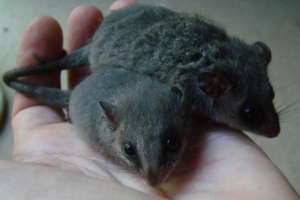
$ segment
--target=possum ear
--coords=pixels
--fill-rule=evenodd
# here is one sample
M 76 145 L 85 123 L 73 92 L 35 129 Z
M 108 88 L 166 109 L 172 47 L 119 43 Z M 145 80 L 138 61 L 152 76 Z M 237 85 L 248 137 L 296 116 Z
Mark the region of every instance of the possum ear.
M 183 94 L 182 90 L 178 87 L 177 86 L 173 86 L 171 89 L 171 90 L 179 99 L 183 99 Z
M 223 96 L 227 94 L 230 90 L 231 89 L 231 85 L 227 79 L 222 75 L 217 73 L 209 72 L 205 72 L 200 75 L 198 81 L 199 79 L 199 86 L 206 95 L 214 99 L 218 99 Z
M 109 123 L 111 129 L 114 130 L 118 127 L 119 124 L 117 115 L 115 106 L 107 102 L 101 101 L 98 102 L 100 107 L 103 111 L 106 118 Z
M 253 45 L 256 49 L 259 55 L 264 59 L 265 65 L 268 65 L 270 63 L 272 55 L 271 57 L 271 51 L 269 47 L 264 43 L 259 41 L 258 41 L 253 44 Z

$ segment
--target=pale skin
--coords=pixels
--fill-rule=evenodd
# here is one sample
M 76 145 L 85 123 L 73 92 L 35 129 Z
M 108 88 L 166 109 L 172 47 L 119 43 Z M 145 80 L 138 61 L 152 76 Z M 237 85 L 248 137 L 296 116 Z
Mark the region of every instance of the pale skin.
M 64 121 L 60 111 L 40 104 L 17 93 L 14 102 L 11 122 L 13 130 L 14 142 L 12 161 L 0 161 L 0 193 L 1 199 L 63 199 L 68 200 L 85 199 L 89 200 L 100 199 L 138 199 L 142 200 L 151 199 L 188 199 L 221 200 L 232 199 L 255 200 L 278 199 L 296 200 L 300 198 L 280 171 L 257 145 L 247 137 L 240 133 L 228 130 L 209 132 L 198 137 L 199 144 L 191 146 L 189 150 L 192 156 L 185 164 L 185 168 L 190 170 L 174 174 L 172 187 L 169 185 L 158 191 L 147 186 L 141 178 L 132 176 L 115 166 L 108 163 L 86 143 L 71 124 Z M 33 21 L 28 27 L 24 33 L 16 64 L 20 67 L 38 64 L 33 54 L 44 60 L 49 60 L 60 56 L 64 53 L 62 45 L 63 41 L 62 31 L 59 25 L 52 17 L 42 17 Z M 67 52 L 73 51 L 86 43 L 104 18 L 99 10 L 91 6 L 80 6 L 73 11 L 69 18 L 67 32 L 68 36 L 67 47 Z M 33 81 L 53 87 L 58 87 L 58 74 L 31 80 Z M 70 85 L 74 86 L 84 75 L 85 71 L 76 70 L 71 72 Z M 130 0 L 118 0 L 110 8 L 114 10 L 131 5 L 135 2 Z M 196 135 L 199 130 L 194 130 Z

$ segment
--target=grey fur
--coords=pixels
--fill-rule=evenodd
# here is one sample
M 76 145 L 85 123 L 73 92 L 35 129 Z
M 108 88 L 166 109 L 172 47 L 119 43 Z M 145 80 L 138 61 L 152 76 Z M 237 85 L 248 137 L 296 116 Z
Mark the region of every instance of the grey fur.
M 205 118 L 228 125 L 234 128 L 247 130 L 270 137 L 278 136 L 280 129 L 278 115 L 273 104 L 274 92 L 268 79 L 267 66 L 271 60 L 271 52 L 267 45 L 259 41 L 250 46 L 237 38 L 228 36 L 225 31 L 217 27 L 207 20 L 200 16 L 174 12 L 165 8 L 145 5 L 137 5 L 114 12 L 105 19 L 101 26 L 95 34 L 91 43 L 82 49 L 53 63 L 45 64 L 51 67 L 54 63 L 57 67 L 52 69 L 57 71 L 81 66 L 89 63 L 93 71 L 103 65 L 120 65 L 131 70 L 152 76 L 163 82 L 177 86 L 183 91 L 184 95 L 193 106 L 193 112 Z M 40 70 L 34 67 L 18 69 L 4 76 L 5 82 L 16 89 L 30 96 L 37 97 L 32 92 L 32 88 L 26 86 L 19 87 L 12 84 L 19 76 L 30 75 L 35 71 L 46 72 L 44 65 Z M 260 122 L 251 122 L 251 117 L 241 117 L 251 106 L 252 114 L 263 116 Z M 58 103 L 53 101 L 52 105 L 66 106 L 65 98 L 62 98 L 63 103 Z M 209 78 L 203 79 L 203 74 L 210 73 Z M 44 102 L 51 102 L 45 99 L 50 95 L 44 97 Z M 252 111 L 261 109 L 260 113 Z M 213 87 L 208 86 L 214 82 Z M 43 101 L 42 97 L 38 99 Z
M 45 103 L 61 107 L 70 106 L 71 119 L 92 137 L 102 145 L 106 154 L 130 168 L 130 164 L 125 161 L 120 149 L 120 141 L 126 139 L 121 137 L 130 134 L 129 139 L 138 142 L 137 145 L 144 145 L 143 141 L 148 141 L 158 142 L 165 128 L 162 124 L 175 124 L 181 135 L 183 126 L 180 122 L 184 123 L 191 120 L 188 116 L 193 114 L 234 128 L 247 130 L 269 137 L 274 137 L 278 135 L 280 129 L 278 117 L 273 104 L 274 93 L 267 74 L 267 66 L 271 60 L 271 52 L 266 44 L 259 42 L 249 45 L 234 37 L 228 36 L 225 31 L 200 16 L 174 12 L 165 8 L 152 6 L 138 5 L 114 12 L 105 19 L 101 26 L 95 34 L 91 43 L 85 47 L 61 59 L 38 66 L 18 69 L 8 72 L 4 76 L 4 80 L 8 85 L 25 94 Z M 17 79 L 23 76 L 79 67 L 90 63 L 92 75 L 79 85 L 73 92 L 57 94 L 57 89 L 38 87 L 23 83 Z M 140 148 L 144 150 L 143 162 L 145 167 L 148 161 L 148 174 L 152 174 L 155 167 L 149 168 L 150 160 L 146 161 L 147 156 L 157 161 L 158 155 L 163 153 L 160 148 L 151 148 L 147 145 Z M 121 66 L 131 71 L 124 72 L 124 77 L 117 73 L 105 76 L 100 73 L 102 66 Z M 175 85 L 182 95 L 183 102 L 177 103 L 168 90 Z M 110 116 L 114 111 L 114 106 L 118 107 L 121 116 L 119 120 L 120 124 L 116 124 L 114 118 Z M 103 97 L 110 102 L 97 106 L 95 101 Z M 101 120 L 104 112 L 97 108 L 108 109 L 106 116 L 107 120 Z M 118 134 L 113 137 L 107 135 L 109 128 Z M 186 115 L 172 115 L 175 109 Z M 151 112 L 157 108 L 164 108 L 163 111 Z M 179 154 L 175 154 L 175 160 L 179 158 Z M 142 95 L 146 90 L 149 95 Z M 148 117 L 140 119 L 144 114 Z M 126 124 L 126 129 L 119 129 L 124 126 Z M 184 149 L 182 144 L 179 149 Z M 152 157 L 149 152 L 154 152 Z M 136 109 L 128 109 L 129 106 Z M 139 82 L 140 86 L 135 85 Z M 70 93 L 71 98 L 69 106 Z
M 102 151 L 107 157 L 128 169 L 141 175 L 146 177 L 150 184 L 154 185 L 160 182 L 165 176 L 169 174 L 176 165 L 185 147 L 188 134 L 187 129 L 191 120 L 188 111 L 185 110 L 182 97 L 175 92 L 171 87 L 147 76 L 120 68 L 110 66 L 101 68 L 97 70 L 74 89 L 71 95 L 69 109 L 70 117 L 73 124 L 84 133 L 89 135 L 90 141 Z M 137 155 L 137 160 L 133 161 L 126 156 L 123 149 L 125 143 L 129 143 L 136 147 Z M 171 138 L 175 138 L 181 142 L 176 151 L 168 151 L 165 142 Z M 100 101 L 109 107 L 113 120 L 106 117 L 108 117 L 99 103 Z

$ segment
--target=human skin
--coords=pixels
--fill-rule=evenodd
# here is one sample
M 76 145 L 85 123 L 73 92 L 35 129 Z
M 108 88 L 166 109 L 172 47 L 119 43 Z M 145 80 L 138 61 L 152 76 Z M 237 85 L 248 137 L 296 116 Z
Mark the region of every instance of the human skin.
M 0 161 L 0 197 L 4 199 L 85 199 L 89 200 L 96 199 L 164 199 L 212 199 L 216 200 L 220 199 L 267 200 L 265 199 L 280 200 L 284 199 L 295 200 L 300 198 L 280 171 L 257 145 L 242 133 L 224 129 L 217 131 L 210 131 L 203 134 L 196 134 L 201 132 L 200 128 L 194 131 L 193 135 L 199 135 L 197 139 L 198 143 L 189 146 L 188 155 L 185 160 L 184 170 L 176 173 L 169 184 L 159 191 L 147 186 L 142 179 L 129 174 L 109 163 L 89 146 L 72 125 L 64 120 L 60 111 L 44 105 L 17 93 L 15 97 L 11 119 L 14 139 L 13 154 L 13 161 Z M 54 59 L 64 54 L 62 32 L 60 26 L 52 17 L 41 17 L 33 21 L 24 33 L 17 60 L 18 67 L 34 65 L 38 62 L 32 55 L 37 55 L 42 61 Z M 87 43 L 103 19 L 101 12 L 93 6 L 80 6 L 71 13 L 68 23 L 68 30 L 67 53 L 72 51 Z M 53 87 L 58 87 L 59 74 L 52 74 L 50 76 L 32 79 L 31 81 Z M 74 87 L 86 74 L 86 70 L 77 70 L 71 72 L 70 85 Z M 128 0 L 119 0 L 112 5 L 111 10 L 115 10 L 135 3 Z

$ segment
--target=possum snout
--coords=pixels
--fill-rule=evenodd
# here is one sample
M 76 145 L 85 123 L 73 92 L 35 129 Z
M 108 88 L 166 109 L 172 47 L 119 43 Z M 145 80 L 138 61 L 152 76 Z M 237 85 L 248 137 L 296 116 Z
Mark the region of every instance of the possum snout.
M 263 126 L 259 131 L 261 135 L 265 136 L 269 138 L 273 138 L 278 136 L 280 132 L 280 124 L 278 116 L 276 115 L 273 120 L 270 120 L 268 124 Z

